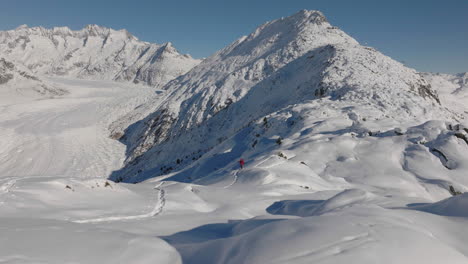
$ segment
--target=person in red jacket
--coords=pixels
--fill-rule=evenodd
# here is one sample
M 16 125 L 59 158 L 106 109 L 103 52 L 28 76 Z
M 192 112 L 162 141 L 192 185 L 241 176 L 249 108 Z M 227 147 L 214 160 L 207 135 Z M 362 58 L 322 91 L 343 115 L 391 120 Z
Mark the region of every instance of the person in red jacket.
M 245 164 L 244 158 L 243 160 L 242 157 L 239 161 L 240 167 L 242 170 Z

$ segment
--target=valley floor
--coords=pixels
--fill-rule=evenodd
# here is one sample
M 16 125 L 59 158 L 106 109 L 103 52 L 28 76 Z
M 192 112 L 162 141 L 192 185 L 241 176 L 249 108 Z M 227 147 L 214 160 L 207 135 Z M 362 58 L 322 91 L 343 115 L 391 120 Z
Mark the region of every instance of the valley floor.
M 120 168 L 125 157 L 126 146 L 110 138 L 109 126 L 121 117 L 138 112 L 131 119 L 135 121 L 142 117 L 146 110 L 133 111 L 151 98 L 164 96 L 164 92 L 110 82 L 52 79 L 71 92 L 63 97 L 40 99 L 11 94 L 0 97 L 0 263 L 370 263 L 468 263 L 468 198 L 466 194 L 449 199 L 448 185 L 453 184 L 459 190 L 466 191 L 468 147 L 446 130 L 443 122 L 434 122 L 411 128 L 403 136 L 390 132 L 375 137 L 357 135 L 355 124 L 349 119 L 306 120 L 302 130 L 285 138 L 280 148 L 275 143 L 276 136 L 266 131 L 253 152 L 247 134 L 255 131 L 242 132 L 211 151 L 184 171 L 171 174 L 162 179 L 151 179 L 139 184 L 116 183 L 106 180 L 111 172 Z M 444 160 L 416 141 L 424 139 L 445 153 L 450 161 Z M 247 160 L 246 167 L 240 171 L 236 161 L 241 154 Z M 447 139 L 440 139 L 445 132 Z M 118 124 L 123 128 L 129 124 Z

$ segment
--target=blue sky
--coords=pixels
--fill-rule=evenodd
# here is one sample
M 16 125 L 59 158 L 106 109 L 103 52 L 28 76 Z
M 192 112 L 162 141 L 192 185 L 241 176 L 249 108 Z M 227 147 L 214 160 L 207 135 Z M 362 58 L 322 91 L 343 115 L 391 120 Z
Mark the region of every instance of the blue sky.
M 208 56 L 241 36 L 249 33 L 259 25 L 267 21 L 290 15 L 302 9 L 322 10 L 332 24 L 339 27 L 362 43 L 376 48 L 385 54 L 421 71 L 444 72 L 456 73 L 468 71 L 468 0 L 405 0 L 380 1 L 376 0 L 239 0 L 226 2 L 217 0 L 152 0 L 133 1 L 125 0 L 0 0 L 0 30 L 12 29 L 22 24 L 47 27 L 60 26 L 67 26 L 77 30 L 88 24 L 97 24 L 118 29 L 125 28 L 142 40 L 159 43 L 171 41 L 178 50 L 198 58 Z

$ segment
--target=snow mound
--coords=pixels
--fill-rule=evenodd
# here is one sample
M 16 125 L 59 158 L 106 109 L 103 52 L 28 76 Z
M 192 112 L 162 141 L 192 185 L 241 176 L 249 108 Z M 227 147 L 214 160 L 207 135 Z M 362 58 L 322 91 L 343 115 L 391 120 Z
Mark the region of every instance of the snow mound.
M 0 223 L 2 235 L 9 238 L 7 243 L 2 243 L 0 250 L 0 263 L 142 263 L 149 263 L 157 260 L 157 263 L 181 263 L 180 255 L 170 246 L 159 238 L 148 236 L 143 237 L 130 234 L 123 231 L 114 231 L 51 220 L 20 218 L 1 218 Z
M 313 214 L 317 215 L 321 215 L 330 212 L 352 206 L 355 204 L 362 204 L 372 199 L 375 196 L 365 191 L 357 189 L 350 189 L 342 192 L 338 194 L 326 201 L 314 210 Z
M 267 208 L 267 211 L 272 214 L 283 215 L 294 215 L 303 217 L 327 214 L 346 209 L 353 206 L 358 205 L 370 204 L 375 195 L 365 191 L 357 189 L 349 189 L 339 193 L 327 200 L 290 200 L 278 202 Z
M 350 259 L 354 263 L 431 263 L 436 264 L 445 262 L 449 259 L 451 263 L 466 263 L 466 258 L 456 245 L 456 239 L 452 238 L 449 243 L 444 243 L 446 239 L 439 239 L 423 226 L 428 225 L 433 226 L 437 233 L 444 234 L 443 227 L 436 224 L 438 220 L 425 216 L 405 214 L 372 206 L 365 206 L 341 211 L 339 214 L 307 217 L 295 219 L 254 218 L 243 221 L 232 221 L 228 223 L 207 225 L 172 235 L 163 238 L 180 252 L 184 263 L 330 263 L 348 263 Z M 451 222 L 446 224 L 454 224 L 450 229 L 463 228 L 461 223 Z
M 432 204 L 423 205 L 411 207 L 411 208 L 431 213 L 439 215 L 447 216 L 464 217 L 468 217 L 468 193 L 463 194 L 452 197 L 446 199 Z

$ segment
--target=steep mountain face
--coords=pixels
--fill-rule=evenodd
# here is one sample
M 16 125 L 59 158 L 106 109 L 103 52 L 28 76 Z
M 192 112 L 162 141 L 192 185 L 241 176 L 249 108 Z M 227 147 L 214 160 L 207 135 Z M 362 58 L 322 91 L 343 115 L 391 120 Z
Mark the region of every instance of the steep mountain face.
M 339 29 L 329 24 L 323 14 L 317 11 L 302 11 L 292 16 L 266 23 L 246 37 L 241 38 L 204 61 L 185 75 L 165 87 L 170 93 L 165 102 L 157 108 L 155 112 L 140 122 L 128 128 L 123 139 L 129 147 L 129 156 L 126 167 L 117 175 L 125 180 L 137 181 L 156 176 L 190 164 L 205 153 L 255 122 L 269 115 L 288 109 L 288 115 L 303 118 L 293 107 L 307 109 L 315 115 L 328 112 L 326 107 L 341 108 L 343 114 L 356 124 L 362 119 L 391 119 L 398 123 L 415 122 L 437 117 L 444 118 L 450 115 L 449 111 L 442 109 L 437 95 L 426 80 L 414 70 L 408 68 L 373 49 L 363 46 Z
M 423 73 L 423 75 L 431 84 L 435 86 L 436 89 L 443 93 L 447 93 L 447 92 L 456 94 L 461 92 L 464 90 L 468 89 L 468 72 L 462 73 L 451 75 L 453 74 L 431 73 Z
M 424 77 L 438 93 L 443 104 L 445 106 L 451 109 L 456 112 L 462 113 L 467 120 L 468 118 L 468 73 L 461 73 L 453 75 L 449 74 L 433 73 L 424 73 L 423 75 Z
M 4 59 L 5 58 L 0 58 L 0 90 L 4 90 L 1 92 L 8 92 L 8 90 L 14 90 L 18 93 L 22 94 L 35 95 L 39 95 L 54 96 L 63 95 L 67 93 L 65 89 L 57 87 L 50 83 L 41 79 L 33 74 L 27 69 L 24 68 Z
M 0 32 L 0 54 L 13 62 L 23 64 L 34 73 L 40 74 L 73 77 L 91 79 L 114 80 L 129 81 L 159 87 L 189 70 L 200 62 L 187 55 L 180 55 L 169 43 L 160 45 L 142 42 L 125 30 L 115 30 L 94 25 L 90 25 L 79 31 L 73 31 L 66 27 L 57 27 L 50 29 L 22 26 L 14 30 Z
M 159 47 L 153 46 L 147 51 L 132 65 L 126 68 L 114 78 L 117 80 L 129 81 L 146 83 L 152 86 L 162 87 L 162 85 L 186 73 L 190 69 L 197 65 L 201 61 L 192 59 L 189 55 L 182 55 L 173 47 L 171 43 L 167 43 Z
M 458 82 L 461 86 L 462 87 L 467 88 L 468 86 L 468 72 L 464 72 L 466 73 L 460 73 L 455 76 L 458 78 Z

